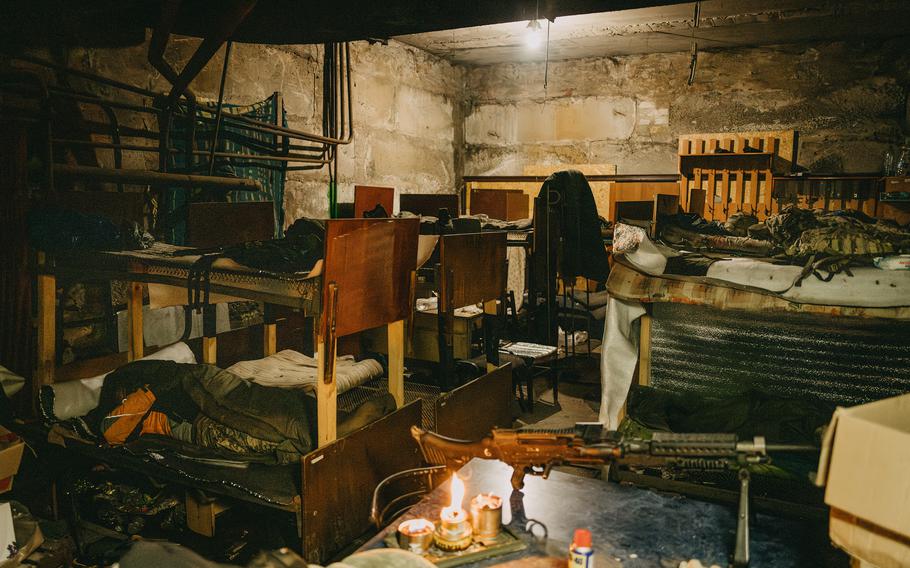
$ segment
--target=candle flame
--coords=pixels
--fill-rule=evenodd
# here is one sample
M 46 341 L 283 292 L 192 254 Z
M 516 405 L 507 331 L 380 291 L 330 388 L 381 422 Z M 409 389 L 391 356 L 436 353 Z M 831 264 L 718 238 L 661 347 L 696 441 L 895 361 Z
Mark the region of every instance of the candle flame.
M 450 505 L 442 509 L 442 516 L 449 518 L 453 518 L 458 516 L 457 514 L 462 508 L 462 504 L 465 492 L 465 486 L 462 480 L 455 474 L 453 474 L 450 489 L 451 498 Z

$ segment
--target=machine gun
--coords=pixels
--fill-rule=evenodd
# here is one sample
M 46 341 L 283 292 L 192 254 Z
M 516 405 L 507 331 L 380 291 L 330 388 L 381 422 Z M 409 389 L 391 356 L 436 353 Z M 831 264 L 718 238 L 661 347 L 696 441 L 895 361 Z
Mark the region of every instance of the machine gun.
M 627 437 L 615 431 L 606 430 L 600 423 L 579 423 L 574 428 L 558 430 L 532 429 L 493 429 L 490 436 L 475 442 L 456 440 L 425 431 L 415 426 L 410 429 L 427 462 L 436 465 L 444 465 L 454 471 L 474 458 L 499 460 L 513 467 L 511 482 L 514 490 L 523 488 L 525 475 L 537 475 L 546 479 L 553 467 L 560 465 L 590 466 L 618 463 L 641 465 L 661 465 L 680 470 L 737 470 L 740 483 L 738 521 L 733 566 L 747 566 L 749 561 L 749 465 L 770 462 L 769 452 L 807 452 L 818 451 L 814 446 L 804 445 L 767 444 L 762 436 L 757 436 L 748 441 L 740 441 L 735 434 L 691 433 L 654 433 L 651 439 Z

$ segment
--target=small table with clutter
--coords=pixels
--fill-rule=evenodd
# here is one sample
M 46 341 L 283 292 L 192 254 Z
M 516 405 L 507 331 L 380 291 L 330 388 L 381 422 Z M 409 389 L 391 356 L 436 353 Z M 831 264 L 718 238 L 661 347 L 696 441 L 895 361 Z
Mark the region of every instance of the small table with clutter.
M 736 525 L 736 506 L 702 501 L 676 494 L 658 492 L 553 470 L 548 479 L 527 475 L 522 491 L 513 491 L 510 482 L 512 469 L 499 461 L 473 459 L 456 473 L 458 480 L 448 480 L 422 498 L 414 507 L 383 529 L 359 550 L 401 546 L 397 532 L 402 523 L 418 530 L 427 525 L 434 533 L 424 557 L 440 566 L 532 566 L 536 567 L 565 566 L 578 529 L 589 530 L 594 561 L 588 566 L 630 568 L 664 566 L 728 566 L 733 548 Z M 826 521 L 794 519 L 758 514 L 751 525 L 751 567 L 779 567 L 819 565 L 848 565 L 847 557 L 830 548 Z M 501 507 L 502 534 L 496 546 L 503 545 L 500 554 L 491 545 L 485 554 L 476 554 L 454 561 L 436 549 L 440 535 L 457 548 L 458 515 L 468 514 L 470 531 L 470 515 L 492 499 Z M 490 531 L 490 516 L 485 513 L 481 523 L 474 522 L 475 543 L 469 551 L 478 547 L 477 531 Z M 460 504 L 452 502 L 452 493 L 464 492 Z

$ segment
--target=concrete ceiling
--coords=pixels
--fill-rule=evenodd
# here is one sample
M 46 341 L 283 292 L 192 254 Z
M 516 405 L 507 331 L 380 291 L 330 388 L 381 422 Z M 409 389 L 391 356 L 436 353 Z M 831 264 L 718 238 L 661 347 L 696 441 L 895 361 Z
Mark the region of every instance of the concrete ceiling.
M 693 25 L 695 21 L 696 2 L 592 14 L 558 17 L 549 24 L 549 60 L 556 60 L 663 52 L 690 51 L 695 40 L 702 51 L 749 46 L 785 44 L 824 40 L 856 39 L 910 34 L 910 0 L 832 1 L 804 0 L 707 0 L 700 2 L 697 26 Z M 456 63 L 475 66 L 509 62 L 542 61 L 546 56 L 547 22 L 543 19 L 540 45 L 531 48 L 528 41 L 528 21 L 483 26 L 399 36 L 395 39 L 430 52 Z

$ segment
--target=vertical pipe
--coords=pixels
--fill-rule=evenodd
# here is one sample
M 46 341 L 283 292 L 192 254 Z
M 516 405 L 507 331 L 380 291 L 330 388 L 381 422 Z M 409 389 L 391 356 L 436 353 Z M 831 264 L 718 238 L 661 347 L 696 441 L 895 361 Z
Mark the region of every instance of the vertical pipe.
M 230 57 L 233 42 L 229 40 L 226 44 L 224 57 L 223 68 L 220 82 L 219 93 L 216 109 L 214 128 L 211 143 L 209 158 L 209 175 L 213 175 L 215 163 L 215 156 L 220 126 L 223 107 L 223 102 L 224 92 Z

